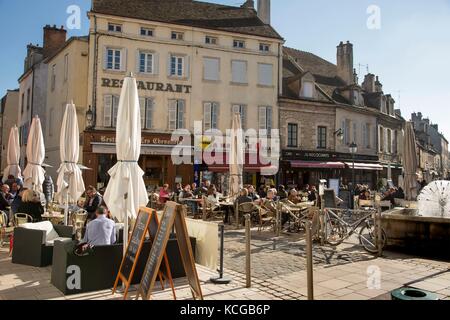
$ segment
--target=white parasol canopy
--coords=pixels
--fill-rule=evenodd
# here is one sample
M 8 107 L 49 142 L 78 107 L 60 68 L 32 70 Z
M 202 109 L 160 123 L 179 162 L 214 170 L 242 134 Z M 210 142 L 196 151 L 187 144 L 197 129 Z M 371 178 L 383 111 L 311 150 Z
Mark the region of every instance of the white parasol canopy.
M 244 154 L 243 133 L 241 122 L 241 115 L 237 112 L 233 117 L 233 121 L 232 128 L 230 134 L 231 141 L 229 161 L 230 169 L 229 197 L 235 198 L 239 197 L 241 189 L 243 188 L 243 170 L 245 158 Z
M 120 221 L 125 223 L 127 229 L 128 218 L 136 218 L 138 211 L 141 206 L 146 206 L 148 202 L 148 196 L 145 184 L 143 178 L 144 172 L 138 165 L 141 149 L 141 122 L 139 100 L 136 79 L 133 77 L 126 77 L 123 84 L 118 109 L 116 135 L 116 148 L 118 163 L 108 172 L 111 177 L 110 181 L 105 192 L 104 199 L 112 215 Z M 128 231 L 126 229 L 124 235 L 127 235 Z
M 60 204 L 65 203 L 71 200 L 75 202 L 79 199 L 84 192 L 85 188 L 81 170 L 77 163 L 79 159 L 79 128 L 75 105 L 73 103 L 67 104 L 65 113 L 62 124 L 60 138 L 60 152 L 61 164 L 58 172 L 57 187 L 58 192 L 56 198 Z
M 7 157 L 7 166 L 4 170 L 3 175 L 3 183 L 8 179 L 8 176 L 12 175 L 16 178 L 22 178 L 22 174 L 21 169 L 19 165 L 20 157 L 20 152 L 19 133 L 18 129 L 15 124 L 11 129 L 8 142 Z
M 27 160 L 27 164 L 26 168 L 23 173 L 24 177 L 24 187 L 30 189 L 37 191 L 42 193 L 42 185 L 44 181 L 45 177 L 45 172 L 42 166 L 45 159 L 45 148 L 44 141 L 40 119 L 37 116 L 33 118 L 28 138 L 28 142 L 26 150 Z

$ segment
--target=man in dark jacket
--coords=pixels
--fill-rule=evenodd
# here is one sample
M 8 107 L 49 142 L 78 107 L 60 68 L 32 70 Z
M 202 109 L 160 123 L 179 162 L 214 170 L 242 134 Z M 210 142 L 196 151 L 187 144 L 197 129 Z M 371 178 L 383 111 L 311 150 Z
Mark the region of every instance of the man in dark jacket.
M 53 200 L 54 190 L 54 184 L 52 179 L 51 176 L 46 173 L 45 174 L 45 179 L 43 183 L 43 192 L 46 204 L 47 209 L 49 205 Z
M 102 197 L 93 186 L 89 186 L 86 191 L 86 199 L 84 208 L 87 212 L 88 213 L 87 222 L 94 220 L 95 220 L 96 216 L 96 212 L 99 207 L 102 203 L 103 199 Z

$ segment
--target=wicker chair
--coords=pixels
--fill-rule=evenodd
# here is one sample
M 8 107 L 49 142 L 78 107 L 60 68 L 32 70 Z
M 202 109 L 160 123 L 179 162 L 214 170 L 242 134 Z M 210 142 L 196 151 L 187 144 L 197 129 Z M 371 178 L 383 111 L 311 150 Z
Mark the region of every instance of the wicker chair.
M 245 222 L 244 219 L 245 215 L 249 214 L 251 216 L 252 222 L 253 223 L 258 223 L 259 221 L 259 210 L 254 203 L 248 202 L 250 203 L 243 203 L 238 206 L 239 218 L 240 223 L 242 226 Z
M 276 213 L 275 213 L 271 210 L 263 206 L 257 206 L 257 207 L 259 211 L 259 223 L 258 232 L 262 232 L 266 227 L 272 228 L 274 232 L 275 231 L 276 223 Z

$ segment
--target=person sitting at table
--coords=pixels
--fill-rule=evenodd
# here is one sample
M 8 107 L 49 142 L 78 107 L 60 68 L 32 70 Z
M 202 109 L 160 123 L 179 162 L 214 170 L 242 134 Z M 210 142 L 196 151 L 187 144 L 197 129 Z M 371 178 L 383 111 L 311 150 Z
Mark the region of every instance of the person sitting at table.
M 7 211 L 11 204 L 13 200 L 13 198 L 9 191 L 10 191 L 9 185 L 5 184 L 4 184 L 1 189 L 0 194 L 0 210 L 3 211 Z
M 278 189 L 278 193 L 279 197 L 280 200 L 284 200 L 288 198 L 288 194 L 284 185 L 280 185 Z
M 360 194 L 359 199 L 359 200 L 363 200 L 366 201 L 371 200 L 370 192 L 367 190 L 365 191 L 364 192 Z
M 254 186 L 253 185 L 249 185 L 247 189 L 248 189 L 249 194 L 248 196 L 253 199 L 251 200 L 254 202 L 260 199 L 259 195 L 257 194 Z
M 191 189 L 191 187 L 190 185 L 186 185 L 184 189 L 180 194 L 179 199 L 180 204 L 186 204 L 191 210 L 194 215 L 197 215 L 198 213 L 198 202 L 194 201 L 186 201 L 189 200 L 194 200 L 194 195 Z
M 288 199 L 288 200 L 294 204 L 297 204 L 301 202 L 299 197 L 298 192 L 296 189 L 292 189 L 290 192 Z
M 275 193 L 276 189 L 269 189 L 267 192 L 267 196 L 266 198 L 262 200 L 262 205 L 264 208 L 272 213 L 275 218 L 278 210 L 277 205 L 277 204 L 275 200 L 276 195 Z M 281 215 L 281 225 L 283 226 L 289 221 L 290 217 L 289 213 L 283 211 Z
M 20 213 L 27 214 L 33 218 L 33 222 L 42 222 L 42 216 L 44 213 L 44 208 L 39 200 L 39 196 L 37 192 L 30 190 L 25 190 L 22 195 L 22 201 L 17 210 L 19 214 Z
M 159 202 L 161 205 L 165 205 L 170 198 L 170 193 L 169 186 L 168 184 L 164 184 L 164 186 L 160 189 L 159 196 Z
M 212 208 L 211 208 L 213 211 L 220 207 L 220 196 L 215 186 L 213 186 L 209 189 L 208 194 L 207 201 L 211 204 Z
M 177 198 L 178 198 L 180 194 L 183 190 L 181 183 L 176 183 L 174 193 Z
M 19 213 L 18 209 L 22 203 L 22 197 L 24 192 L 28 190 L 29 189 L 23 188 L 19 191 L 19 192 L 17 196 L 14 199 L 11 204 L 11 210 L 13 214 Z
M 17 182 L 14 182 L 12 185 L 10 193 L 13 199 L 17 197 L 19 195 L 21 187 Z
M 95 220 L 96 218 L 96 212 L 98 208 L 101 204 L 103 200 L 102 196 L 101 196 L 93 186 L 89 186 L 86 191 L 86 199 L 84 209 L 88 214 L 87 221 L 86 219 L 86 224 L 90 221 Z
M 113 245 L 116 241 L 116 229 L 114 221 L 107 217 L 108 212 L 106 208 L 102 207 L 98 207 L 96 211 L 96 219 L 88 223 L 83 241 L 83 242 L 92 247 L 97 246 L 104 246 Z
M 308 197 L 308 201 L 311 202 L 316 202 L 318 198 L 317 190 L 315 186 L 312 186 L 309 193 Z

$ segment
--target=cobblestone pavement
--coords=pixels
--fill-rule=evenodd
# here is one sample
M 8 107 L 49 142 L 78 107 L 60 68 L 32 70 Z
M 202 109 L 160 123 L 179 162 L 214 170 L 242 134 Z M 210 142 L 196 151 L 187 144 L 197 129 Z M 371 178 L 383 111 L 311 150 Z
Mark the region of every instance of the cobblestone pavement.
M 380 258 L 370 255 L 359 245 L 356 236 L 337 247 L 314 245 L 313 251 L 315 294 L 316 299 L 330 300 L 339 299 L 347 300 L 390 299 L 390 291 L 407 285 L 436 293 L 440 299 L 450 299 L 450 266 L 448 262 L 425 259 L 388 251 Z M 254 285 L 261 286 L 264 291 L 280 299 L 304 299 L 307 294 L 305 243 L 304 236 L 300 234 L 290 234 L 284 233 L 280 238 L 276 238 L 272 232 L 259 232 L 252 230 L 252 277 Z M 241 230 L 227 230 L 225 238 L 224 264 L 228 274 L 234 279 L 245 279 L 245 232 Z M 372 285 L 374 272 L 379 272 L 379 285 Z

